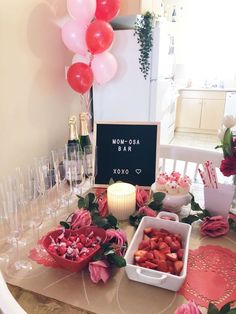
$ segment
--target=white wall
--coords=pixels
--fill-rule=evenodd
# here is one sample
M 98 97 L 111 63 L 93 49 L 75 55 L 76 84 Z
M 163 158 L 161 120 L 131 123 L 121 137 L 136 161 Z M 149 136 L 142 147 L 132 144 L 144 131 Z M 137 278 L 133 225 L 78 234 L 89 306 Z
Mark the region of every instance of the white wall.
M 1 0 L 0 21 L 0 143 L 1 147 L 0 154 L 0 177 L 10 173 L 14 168 L 31 162 L 35 156 L 47 154 L 51 149 L 62 146 L 67 139 L 67 126 L 70 113 L 80 113 L 80 95 L 72 91 L 65 81 L 65 66 L 70 64 L 72 55 L 65 47 L 61 40 L 60 28 L 54 22 L 67 14 L 66 5 L 66 0 Z

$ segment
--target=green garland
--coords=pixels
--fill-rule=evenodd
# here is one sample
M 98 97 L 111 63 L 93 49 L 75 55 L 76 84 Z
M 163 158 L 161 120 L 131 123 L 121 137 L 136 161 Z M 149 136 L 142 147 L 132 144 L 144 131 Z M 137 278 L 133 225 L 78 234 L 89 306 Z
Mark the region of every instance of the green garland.
M 151 53 L 153 45 L 153 37 L 152 33 L 153 29 L 153 22 L 155 15 L 149 12 L 146 12 L 146 13 L 136 20 L 134 28 L 134 36 L 138 37 L 137 38 L 137 41 L 140 46 L 139 50 L 140 54 L 139 61 L 140 67 L 139 67 L 144 76 L 145 80 L 146 79 L 149 73 L 150 67 L 150 61 Z

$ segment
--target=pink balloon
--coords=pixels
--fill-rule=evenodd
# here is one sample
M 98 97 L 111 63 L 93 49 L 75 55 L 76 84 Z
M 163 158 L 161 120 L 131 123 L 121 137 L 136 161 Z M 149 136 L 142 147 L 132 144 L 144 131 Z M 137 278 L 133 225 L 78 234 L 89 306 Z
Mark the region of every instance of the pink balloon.
M 115 75 L 117 71 L 117 62 L 114 56 L 109 52 L 106 51 L 102 53 L 94 55 L 91 65 L 91 66 L 94 76 L 95 79 L 98 84 L 104 84 L 111 80 Z
M 96 0 L 67 0 L 67 7 L 68 11 L 71 16 L 72 17 L 80 22 L 84 23 L 87 25 L 88 25 L 90 21 L 94 18 L 96 9 Z
M 78 54 L 85 55 L 87 52 L 87 46 L 85 38 L 86 34 L 86 27 L 77 21 L 71 20 L 70 20 L 64 24 L 62 28 L 62 39 L 67 48 L 75 53 L 80 53 Z

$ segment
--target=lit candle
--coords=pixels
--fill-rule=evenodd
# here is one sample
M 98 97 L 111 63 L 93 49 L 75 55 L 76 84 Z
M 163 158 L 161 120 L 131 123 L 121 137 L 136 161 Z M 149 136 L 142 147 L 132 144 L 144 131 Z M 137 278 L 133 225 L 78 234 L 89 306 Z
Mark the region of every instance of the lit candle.
M 121 182 L 117 182 L 117 183 L 110 185 L 107 190 L 108 208 L 110 213 L 114 215 L 118 220 L 125 220 L 129 218 L 129 216 L 133 214 L 135 210 L 136 202 L 136 190 L 134 186 L 130 184 Z

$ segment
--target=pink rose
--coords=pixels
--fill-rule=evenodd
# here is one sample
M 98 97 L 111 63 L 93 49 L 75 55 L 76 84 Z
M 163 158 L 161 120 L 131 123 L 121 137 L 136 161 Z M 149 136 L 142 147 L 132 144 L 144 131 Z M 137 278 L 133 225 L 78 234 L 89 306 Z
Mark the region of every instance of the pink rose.
M 140 207 L 144 206 L 147 201 L 149 196 L 148 192 L 147 192 L 144 190 L 137 187 L 136 190 L 136 200 L 138 207 Z
M 99 215 L 102 217 L 106 217 L 108 214 L 107 196 L 105 195 L 103 195 L 99 197 L 97 203 L 98 201 L 98 207 Z
M 202 314 L 202 313 L 199 309 L 195 302 L 194 301 L 189 301 L 187 304 L 183 304 L 176 309 L 174 313 L 175 314 Z
M 90 262 L 89 264 L 89 268 L 90 276 L 91 280 L 95 283 L 97 283 L 101 280 L 105 283 L 106 283 L 110 276 L 110 273 L 109 264 L 107 261 L 103 260 L 97 260 L 99 261 Z
M 201 226 L 200 229 L 201 234 L 212 237 L 218 237 L 226 234 L 229 230 L 229 226 L 228 221 L 221 216 L 215 216 L 211 217 L 205 217 Z
M 85 226 L 90 226 L 92 224 L 92 220 L 91 215 L 89 211 L 82 208 L 81 209 L 77 209 L 73 215 L 71 221 L 71 228 L 74 229 L 79 228 Z
M 140 207 L 138 211 L 139 214 L 152 217 L 156 217 L 157 214 L 154 210 L 147 206 L 142 206 L 144 207 Z
M 111 239 L 115 239 L 117 244 L 123 246 L 127 240 L 126 234 L 123 230 L 119 229 L 107 229 L 106 231 L 107 239 L 108 243 Z
M 107 242 L 111 241 L 112 239 L 112 245 L 115 252 L 117 254 L 121 256 L 123 256 L 125 252 L 126 248 L 126 246 L 125 244 L 127 240 L 126 234 L 123 230 L 119 229 L 107 229 L 106 232 L 107 238 Z

